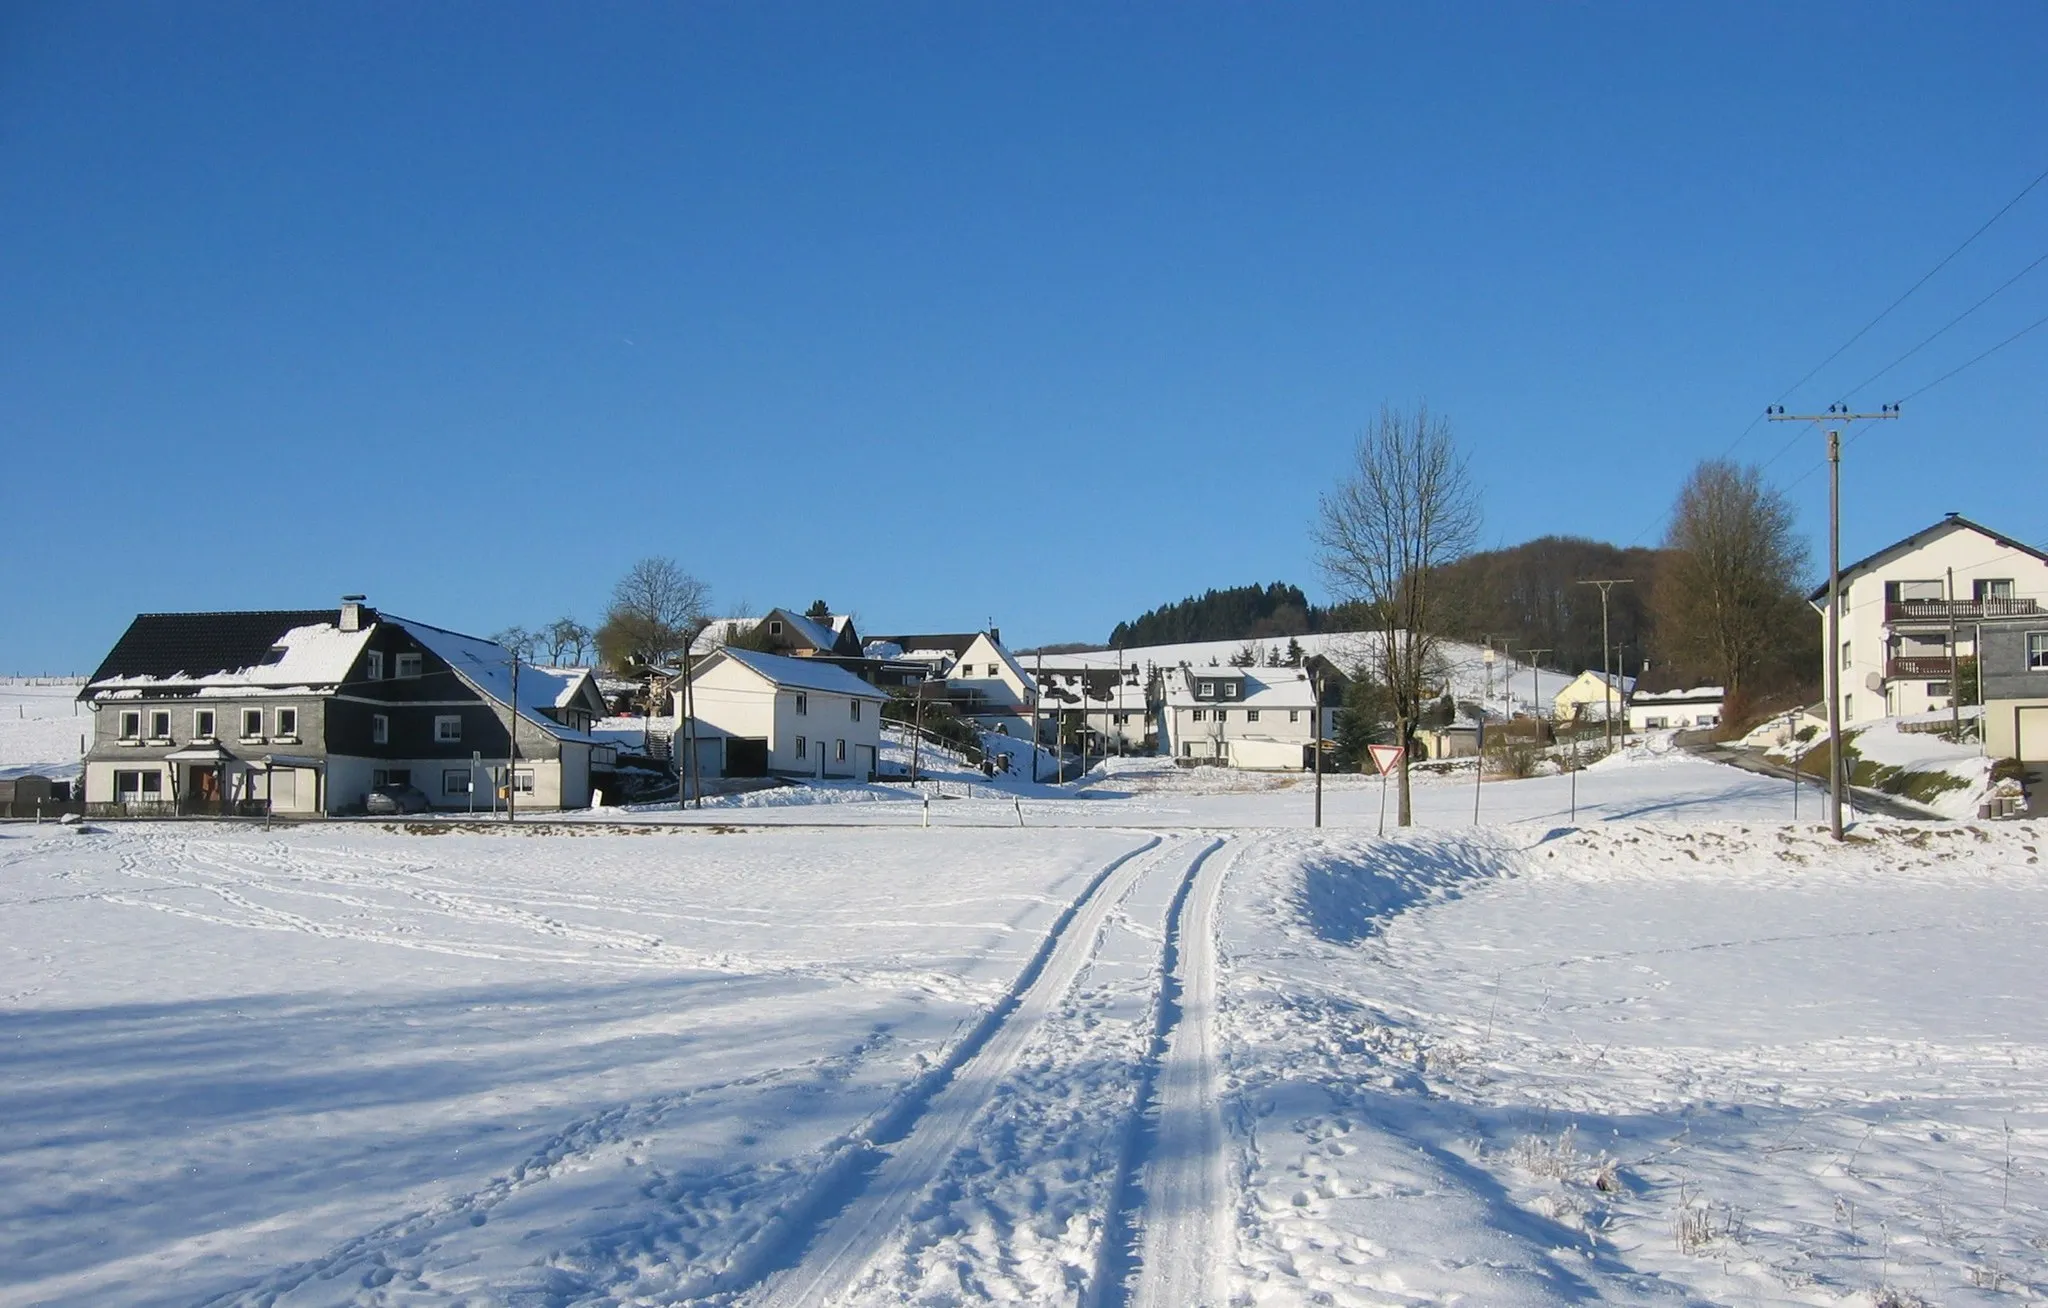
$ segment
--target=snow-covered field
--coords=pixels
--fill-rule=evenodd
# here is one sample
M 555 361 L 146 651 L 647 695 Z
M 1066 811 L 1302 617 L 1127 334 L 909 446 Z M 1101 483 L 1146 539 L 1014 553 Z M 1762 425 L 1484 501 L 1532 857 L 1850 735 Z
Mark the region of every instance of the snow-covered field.
M 33 770 L 60 777 L 77 775 L 81 769 L 82 739 L 92 731 L 92 717 L 75 699 L 83 683 L 44 680 L 0 679 L 0 777 Z
M 2048 1010 L 2039 942 L 2048 911 L 2038 824 L 1859 823 L 1846 847 L 1824 840 L 1811 790 L 1793 826 L 1789 784 L 1650 747 L 1569 776 L 1480 785 L 1469 771 L 1418 782 L 1419 829 L 1377 838 L 1378 781 L 1329 778 L 1319 833 L 1307 781 L 1116 761 L 1063 788 L 942 770 L 931 805 L 903 786 L 793 788 L 678 809 L 483 833 L 445 822 L 0 828 L 0 1303 L 312 1305 L 831 1304 L 2003 1304 L 2048 1297 Z

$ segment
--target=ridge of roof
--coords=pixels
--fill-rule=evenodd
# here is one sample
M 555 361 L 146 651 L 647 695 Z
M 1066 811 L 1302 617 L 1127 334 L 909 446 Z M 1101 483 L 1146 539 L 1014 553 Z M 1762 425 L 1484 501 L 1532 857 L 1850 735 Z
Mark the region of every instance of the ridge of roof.
M 2001 548 L 2014 550 L 2048 564 L 2048 553 L 1994 530 L 1960 514 L 1950 513 L 1934 523 L 1842 567 L 1839 572 L 1844 580 L 1867 569 L 1895 551 L 1919 546 L 1923 539 L 1944 528 L 1960 528 L 1974 531 Z M 1828 590 L 1828 583 L 1824 581 L 1807 595 L 1810 604 L 1824 599 Z

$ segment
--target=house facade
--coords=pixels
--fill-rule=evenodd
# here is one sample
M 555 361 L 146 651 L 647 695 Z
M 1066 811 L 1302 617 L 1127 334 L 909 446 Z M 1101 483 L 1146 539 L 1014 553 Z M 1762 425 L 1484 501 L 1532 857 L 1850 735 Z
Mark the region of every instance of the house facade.
M 522 808 L 586 807 L 594 776 L 612 767 L 615 752 L 586 731 L 604 703 L 587 671 L 523 668 L 516 717 L 512 710 L 512 655 L 492 642 L 381 614 L 353 598 L 327 610 L 138 615 L 79 695 L 93 713 L 92 739 L 84 761 L 84 800 L 89 807 L 108 813 L 267 813 L 308 816 L 359 812 L 370 789 L 389 784 L 415 785 L 437 809 L 492 808 L 499 788 L 510 784 Z
M 1037 680 L 991 631 L 976 634 L 945 675 L 947 698 L 958 712 L 974 720 L 981 728 L 1027 740 L 1036 739 L 1039 693 Z
M 700 769 L 705 777 L 781 776 L 794 779 L 872 780 L 878 767 L 885 692 L 830 662 L 725 647 L 693 669 L 692 699 Z M 678 691 L 673 708 L 680 722 L 682 706 Z
M 2013 758 L 2029 764 L 2048 763 L 2048 615 L 2025 615 L 1984 620 L 1977 637 L 1983 688 L 1983 725 L 1985 750 L 1992 758 Z
M 1636 732 L 1672 729 L 1712 728 L 1719 725 L 1724 713 L 1725 688 L 1673 676 L 1663 669 L 1646 667 L 1632 688 L 1626 711 L 1629 731 Z
M 1843 568 L 1840 640 L 1830 649 L 1824 620 L 1821 631 L 1828 694 L 1838 698 L 1845 725 L 1889 717 L 1951 708 L 1956 659 L 1975 656 L 1980 628 L 2009 617 L 2023 624 L 2048 618 L 2048 554 L 1952 513 L 1937 523 Z M 1808 599 L 1825 618 L 1828 590 L 1822 585 Z
M 1588 669 L 1558 692 L 1553 700 L 1553 719 L 1559 722 L 1582 721 L 1606 721 L 1611 716 L 1618 721 L 1623 720 L 1629 696 L 1635 679 Z
M 1060 740 L 1082 744 L 1089 753 L 1151 753 L 1158 742 L 1154 708 L 1143 670 L 1136 666 L 1125 668 L 1080 665 L 1046 666 L 1032 668 L 1042 711 L 1058 715 Z
M 1310 674 L 1300 668 L 1179 667 L 1161 673 L 1160 749 L 1180 761 L 1258 770 L 1303 770 L 1314 766 L 1314 741 L 1333 738 L 1342 691 L 1334 685 L 1325 686 L 1325 703 L 1319 706 Z

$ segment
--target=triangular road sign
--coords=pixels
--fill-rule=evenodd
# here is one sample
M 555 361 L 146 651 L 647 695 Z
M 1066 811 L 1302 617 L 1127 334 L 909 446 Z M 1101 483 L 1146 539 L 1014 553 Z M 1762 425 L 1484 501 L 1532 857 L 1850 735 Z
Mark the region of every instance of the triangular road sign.
M 1380 775 L 1388 775 L 1395 769 L 1404 752 L 1400 746 L 1391 744 L 1373 744 L 1368 746 L 1372 762 Z

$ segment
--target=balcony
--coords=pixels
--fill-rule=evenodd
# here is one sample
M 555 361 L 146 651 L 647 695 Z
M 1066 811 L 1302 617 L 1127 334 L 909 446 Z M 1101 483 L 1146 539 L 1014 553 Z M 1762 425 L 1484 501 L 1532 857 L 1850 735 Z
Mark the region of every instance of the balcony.
M 2042 615 L 2043 611 L 2038 601 L 2031 598 L 1987 598 L 1979 600 L 1918 600 L 1886 601 L 1885 620 L 1887 624 L 1933 623 L 1940 624 L 2004 617 L 2028 617 Z
M 1949 678 L 1953 672 L 1952 661 L 1947 655 L 1937 656 L 1898 656 L 1888 659 L 1886 666 L 1887 679 Z

